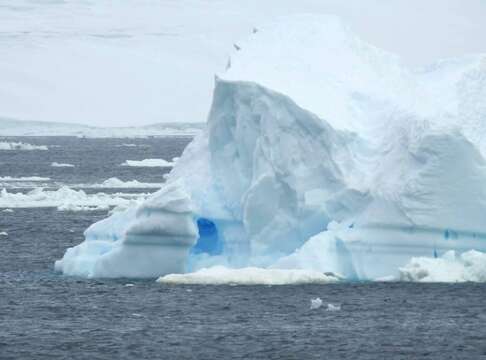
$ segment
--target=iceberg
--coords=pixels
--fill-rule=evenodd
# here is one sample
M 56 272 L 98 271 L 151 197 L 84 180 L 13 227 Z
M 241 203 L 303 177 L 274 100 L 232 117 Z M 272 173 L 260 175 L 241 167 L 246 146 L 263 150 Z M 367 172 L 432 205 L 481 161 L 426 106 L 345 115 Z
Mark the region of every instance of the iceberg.
M 439 61 L 425 68 L 414 69 L 404 66 L 398 57 L 364 42 L 351 32 L 338 18 L 331 16 L 298 15 L 284 18 L 262 27 L 247 40 L 241 42 L 226 72 L 217 76 L 206 129 L 194 138 L 172 169 L 161 189 L 140 205 L 112 216 L 90 227 L 82 244 L 68 250 L 55 268 L 66 274 L 94 277 L 154 277 L 217 266 L 330 272 L 352 280 L 375 280 L 398 275 L 413 258 L 438 258 L 452 249 L 459 254 L 472 250 L 486 252 L 486 224 L 483 219 L 486 208 L 486 141 L 486 54 Z

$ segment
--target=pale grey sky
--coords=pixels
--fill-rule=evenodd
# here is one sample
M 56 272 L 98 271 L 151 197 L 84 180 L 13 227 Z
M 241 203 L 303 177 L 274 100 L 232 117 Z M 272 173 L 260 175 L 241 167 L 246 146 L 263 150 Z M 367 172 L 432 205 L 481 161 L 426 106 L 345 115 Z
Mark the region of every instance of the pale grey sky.
M 400 55 L 404 61 L 412 66 L 424 65 L 441 58 L 457 56 L 468 53 L 486 52 L 486 0 L 266 0 L 225 1 L 219 0 L 141 1 L 52 1 L 0 0 L 0 116 L 19 119 L 83 123 L 104 126 L 140 125 L 167 121 L 204 122 L 210 103 L 214 73 L 223 71 L 234 42 L 246 36 L 252 28 L 277 16 L 295 13 L 329 13 L 341 16 L 360 37 L 377 46 Z

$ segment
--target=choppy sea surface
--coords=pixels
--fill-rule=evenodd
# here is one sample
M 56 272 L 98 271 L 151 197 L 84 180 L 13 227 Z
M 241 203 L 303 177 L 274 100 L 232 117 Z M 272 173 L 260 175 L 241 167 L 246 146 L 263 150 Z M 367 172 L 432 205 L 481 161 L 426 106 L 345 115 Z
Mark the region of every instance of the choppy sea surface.
M 319 285 L 279 286 L 205 286 L 161 285 L 152 280 L 136 281 L 127 279 L 109 280 L 90 280 L 62 276 L 53 271 L 53 262 L 62 257 L 66 248 L 83 241 L 83 231 L 92 223 L 107 216 L 107 211 L 59 211 L 55 208 L 16 208 L 11 212 L 0 211 L 0 235 L 0 359 L 419 359 L 486 359 L 486 284 L 351 283 Z M 14 139 L 33 144 L 50 146 L 48 151 L 0 151 L 0 177 L 16 177 L 35 176 L 52 178 L 49 186 L 99 183 L 111 177 L 142 182 L 163 182 L 163 175 L 169 169 L 120 167 L 128 159 L 162 158 L 169 160 L 179 155 L 190 139 L 186 138 L 112 139 L 88 139 L 48 137 Z M 310 300 L 317 297 L 322 299 L 323 307 L 310 309 Z M 54 168 L 49 165 L 53 162 L 75 164 L 74 168 Z M 341 305 L 340 311 L 327 311 L 327 304 Z M 123 190 L 137 192 L 141 189 Z

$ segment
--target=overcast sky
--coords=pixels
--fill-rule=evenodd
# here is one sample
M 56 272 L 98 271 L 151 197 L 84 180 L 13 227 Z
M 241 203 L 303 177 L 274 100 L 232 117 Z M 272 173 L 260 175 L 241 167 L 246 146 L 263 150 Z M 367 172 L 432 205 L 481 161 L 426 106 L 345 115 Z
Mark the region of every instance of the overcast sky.
M 264 0 L 118 1 L 48 1 L 0 0 L 0 116 L 17 119 L 83 123 L 104 126 L 142 125 L 159 122 L 205 122 L 210 103 L 214 74 L 223 71 L 234 42 L 248 35 L 253 26 L 270 21 L 272 17 L 297 13 L 328 13 L 340 15 L 362 38 L 379 47 L 398 54 L 411 66 L 421 66 L 441 58 L 457 56 L 468 53 L 486 52 L 486 0 Z

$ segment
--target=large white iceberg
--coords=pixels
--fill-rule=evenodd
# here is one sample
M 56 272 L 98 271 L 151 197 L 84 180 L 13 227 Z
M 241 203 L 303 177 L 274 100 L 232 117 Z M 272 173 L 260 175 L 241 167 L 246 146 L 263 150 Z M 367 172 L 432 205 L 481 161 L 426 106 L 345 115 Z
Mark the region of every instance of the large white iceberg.
M 394 275 L 414 257 L 439 257 L 447 251 L 486 250 L 486 161 L 486 54 L 437 62 L 423 69 L 410 69 L 402 65 L 399 58 L 363 42 L 335 17 L 301 15 L 282 19 L 258 30 L 246 41 L 239 43 L 240 49 L 231 60 L 227 72 L 216 79 L 207 129 L 193 140 L 171 172 L 164 187 L 143 204 L 97 223 L 87 230 L 85 242 L 67 251 L 63 259 L 56 263 L 56 269 L 68 274 L 96 277 L 136 276 L 149 277 L 219 265 L 234 267 L 255 266 L 286 269 L 302 269 L 339 274 L 349 279 L 376 279 Z

